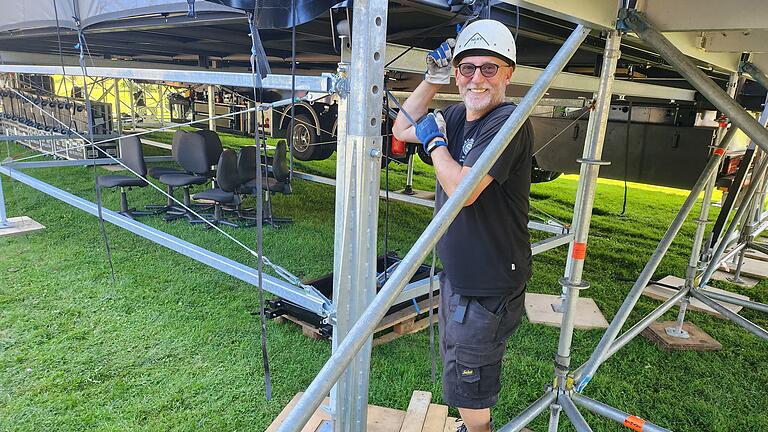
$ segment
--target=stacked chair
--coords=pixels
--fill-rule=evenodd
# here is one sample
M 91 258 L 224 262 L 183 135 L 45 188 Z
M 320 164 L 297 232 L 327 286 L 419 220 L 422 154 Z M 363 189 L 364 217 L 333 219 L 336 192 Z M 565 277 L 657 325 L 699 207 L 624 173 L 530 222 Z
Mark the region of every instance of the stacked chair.
M 185 217 L 191 221 L 197 219 L 195 215 L 187 209 L 191 207 L 191 187 L 207 183 L 211 178 L 211 167 L 215 162 L 209 159 L 210 154 L 206 147 L 207 143 L 202 135 L 194 133 L 186 133 L 180 140 L 177 153 L 178 163 L 185 172 L 179 173 L 171 173 L 160 175 L 159 182 L 163 184 L 168 188 L 183 188 L 183 203 L 186 208 L 172 206 L 166 211 L 165 220 L 169 221 Z
M 156 212 L 146 211 L 138 211 L 133 208 L 129 208 L 127 198 L 126 190 L 135 187 L 147 187 L 147 182 L 131 173 L 130 175 L 107 175 L 97 177 L 96 185 L 98 195 L 100 200 L 101 192 L 101 188 L 112 188 L 119 187 L 121 195 L 121 205 L 119 213 L 126 217 L 133 218 L 137 216 L 143 216 L 156 214 Z M 146 177 L 147 169 L 144 159 L 142 144 L 138 137 L 132 136 L 121 139 L 121 159 L 124 164 L 133 171 L 142 177 Z
M 211 218 L 207 218 L 207 221 L 215 225 L 223 224 L 234 227 L 239 227 L 239 224 L 223 219 L 223 206 L 227 206 L 234 207 L 235 211 L 239 211 L 241 200 L 240 196 L 237 192 L 238 188 L 241 183 L 237 167 L 237 154 L 232 150 L 224 150 L 221 154 L 216 169 L 217 173 L 216 182 L 217 187 L 195 194 L 192 199 L 210 201 L 214 202 L 214 212 Z M 199 219 L 190 221 L 193 223 L 204 223 L 205 221 Z M 206 224 L 206 228 L 210 228 L 210 225 Z
M 263 219 L 265 223 L 274 226 L 292 222 L 291 218 L 278 218 L 273 215 L 271 193 L 291 194 L 290 177 L 287 154 L 287 144 L 285 140 L 280 140 L 277 144 L 271 167 L 271 175 L 264 176 L 264 170 L 259 168 L 256 155 L 256 147 L 252 146 L 245 147 L 241 149 L 237 164 L 242 183 L 238 189 L 239 193 L 256 197 L 259 192 L 257 188 L 257 177 L 262 174 L 262 189 L 266 191 L 266 196 Z M 241 213 L 241 217 L 250 220 L 256 219 L 254 215 L 245 215 Z
M 136 137 L 122 138 L 121 151 L 124 163 L 141 176 L 149 176 L 165 186 L 168 194 L 172 196 L 175 190 L 183 189 L 183 206 L 178 206 L 170 197 L 167 203 L 147 206 L 147 211 L 140 212 L 128 207 L 125 189 L 132 187 L 143 187 L 148 184 L 138 177 L 130 175 L 99 176 L 97 185 L 101 187 L 121 187 L 121 214 L 130 217 L 164 213 L 164 220 L 169 221 L 185 218 L 192 224 L 205 224 L 207 229 L 214 225 L 241 226 L 238 222 L 227 217 L 247 221 L 246 226 L 252 226 L 256 216 L 252 209 L 242 209 L 242 202 L 247 197 L 257 197 L 261 192 L 266 195 L 263 222 L 275 226 L 284 223 L 291 223 L 290 219 L 273 217 L 271 193 L 290 194 L 291 190 L 286 140 L 279 140 L 269 169 L 265 170 L 263 164 L 258 163 L 255 146 L 243 147 L 238 153 L 233 150 L 223 150 L 221 141 L 215 131 L 202 130 L 193 132 L 177 131 L 173 138 L 171 149 L 172 157 L 179 167 L 154 167 L 147 169 L 143 157 L 140 140 Z M 194 207 L 207 206 L 213 213 L 199 213 L 200 217 L 187 209 Z M 211 188 L 192 194 L 192 188 L 210 184 Z M 262 190 L 257 189 L 257 178 L 262 175 Z

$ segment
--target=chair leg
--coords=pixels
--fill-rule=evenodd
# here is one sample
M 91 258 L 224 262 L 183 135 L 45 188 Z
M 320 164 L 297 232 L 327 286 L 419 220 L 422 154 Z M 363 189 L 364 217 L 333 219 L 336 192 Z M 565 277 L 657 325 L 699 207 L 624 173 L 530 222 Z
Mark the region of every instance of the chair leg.
M 198 218 L 192 213 L 184 208 L 174 205 L 167 211 L 164 220 L 167 222 L 186 217 L 190 222 Z M 184 186 L 183 191 L 183 203 L 186 208 L 191 208 L 190 205 L 191 201 L 190 194 L 190 190 L 189 186 Z
M 167 199 L 167 203 L 164 205 L 148 205 L 144 207 L 149 210 L 154 210 L 158 212 L 155 214 L 166 212 L 174 208 L 175 204 L 174 200 L 172 198 L 174 195 L 174 187 L 167 185 L 166 190 L 168 195 Z
M 236 228 L 240 228 L 240 225 L 225 219 L 223 216 L 223 206 L 219 203 L 214 204 L 214 212 L 211 218 L 190 220 L 190 223 L 197 224 L 201 224 L 205 223 L 205 229 L 211 229 L 211 224 L 218 226 L 219 225 L 225 225 Z M 205 222 L 211 222 L 209 224 Z M 203 215 L 204 217 L 207 215 Z
M 120 187 L 120 198 L 121 204 L 119 213 L 124 216 L 134 219 L 135 217 L 144 216 L 149 216 L 159 214 L 155 211 L 138 211 L 134 208 L 130 208 L 128 205 L 126 189 L 125 187 Z

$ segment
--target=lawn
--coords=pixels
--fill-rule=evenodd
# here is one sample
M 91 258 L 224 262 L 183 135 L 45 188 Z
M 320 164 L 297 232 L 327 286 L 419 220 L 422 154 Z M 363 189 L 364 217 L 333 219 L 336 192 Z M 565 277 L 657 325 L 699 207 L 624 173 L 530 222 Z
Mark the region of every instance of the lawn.
M 272 401 L 265 401 L 259 339 L 257 289 L 113 226 L 107 226 L 117 280 L 113 286 L 97 219 L 4 176 L 3 187 L 10 216 L 28 215 L 48 227 L 41 233 L 0 240 L 0 430 L 19 431 L 262 431 L 293 396 L 307 386 L 330 354 L 329 342 L 309 340 L 294 325 L 267 323 L 274 392 Z M 633 341 L 602 366 L 584 393 L 676 431 L 768 431 L 768 380 L 766 343 L 730 322 L 692 311 L 688 318 L 722 343 L 723 350 L 713 353 L 665 353 L 641 337 Z M 584 275 L 592 287 L 581 294 L 593 298 L 610 320 L 685 197 L 680 191 L 629 185 L 627 212 L 620 217 L 624 187 L 615 181 L 599 182 Z M 295 219 L 293 225 L 265 230 L 265 255 L 306 280 L 331 272 L 333 261 L 334 188 L 294 179 L 292 195 L 274 197 L 275 213 Z M 511 339 L 506 355 L 501 400 L 494 413 L 498 425 L 505 423 L 539 396 L 551 377 L 559 329 L 524 322 Z M 412 390 L 432 390 L 434 402 L 441 402 L 440 383 L 431 383 L 428 332 L 421 332 L 373 349 L 369 402 L 405 410 Z M 255 266 L 255 260 L 247 252 L 219 234 L 179 221 L 167 223 L 156 217 L 143 222 L 243 263 Z M 388 248 L 405 254 L 431 218 L 431 209 L 390 202 Z M 567 176 L 531 188 L 534 208 L 569 222 L 578 179 Z M 26 172 L 77 195 L 93 200 L 93 168 L 26 169 Z M 565 259 L 565 247 L 536 256 L 529 292 L 557 293 Z M 694 228 L 692 215 L 654 276 L 684 275 Z M 584 362 L 601 337 L 602 331 L 577 331 L 574 338 L 573 365 Z M 762 282 L 753 290 L 720 283 L 713 284 L 768 303 L 768 283 Z M 146 188 L 129 192 L 129 201 L 136 206 L 164 201 L 156 191 Z M 333 175 L 333 159 L 316 163 L 296 163 L 302 171 Z M 435 181 L 428 166 L 417 165 L 416 188 L 427 189 Z M 585 413 L 594 431 L 618 431 L 626 428 Z M 250 247 L 256 244 L 256 230 L 223 228 Z M 393 189 L 402 188 L 405 169 L 392 163 L 389 182 Z M 636 320 L 660 303 L 643 297 L 629 320 Z M 116 210 L 120 199 L 115 191 L 106 191 L 104 205 Z M 742 314 L 765 328 L 768 324 L 765 315 L 748 311 Z M 384 205 L 380 206 L 379 251 L 384 251 Z M 543 415 L 529 426 L 536 431 L 547 430 Z M 224 143 L 236 145 L 242 140 L 228 137 Z M 20 147 L 9 147 L 10 154 L 24 153 Z M 675 319 L 676 308 L 663 318 Z M 560 430 L 573 430 L 563 420 Z M 718 214 L 713 206 L 710 221 Z

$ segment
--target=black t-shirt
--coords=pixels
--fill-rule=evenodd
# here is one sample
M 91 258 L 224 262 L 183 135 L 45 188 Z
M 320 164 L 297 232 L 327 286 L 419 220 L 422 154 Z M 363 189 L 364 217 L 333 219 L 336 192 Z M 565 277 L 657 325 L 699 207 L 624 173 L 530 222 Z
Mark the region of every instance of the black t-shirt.
M 522 291 L 531 275 L 531 258 L 530 237 L 527 226 L 528 220 L 533 131 L 530 121 L 526 121 L 491 169 L 489 175 L 494 179 L 472 204 L 462 209 L 438 244 L 438 254 L 443 264 L 445 275 L 450 281 L 457 294 L 471 296 L 517 295 Z M 517 106 L 505 103 L 499 106 L 482 118 L 474 121 L 466 121 L 466 110 L 463 104 L 451 105 L 443 111 L 447 127 L 448 149 L 452 156 L 461 166 L 472 167 Z M 449 199 L 438 181 L 436 188 L 436 212 Z

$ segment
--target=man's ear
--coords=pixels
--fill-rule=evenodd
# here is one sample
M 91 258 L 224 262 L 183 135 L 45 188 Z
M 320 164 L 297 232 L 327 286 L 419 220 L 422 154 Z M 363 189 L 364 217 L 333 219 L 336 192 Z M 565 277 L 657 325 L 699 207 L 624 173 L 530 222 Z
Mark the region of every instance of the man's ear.
M 515 66 L 511 66 L 513 67 L 506 68 L 506 74 L 505 81 L 506 85 L 509 85 L 512 76 L 514 71 Z

